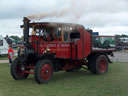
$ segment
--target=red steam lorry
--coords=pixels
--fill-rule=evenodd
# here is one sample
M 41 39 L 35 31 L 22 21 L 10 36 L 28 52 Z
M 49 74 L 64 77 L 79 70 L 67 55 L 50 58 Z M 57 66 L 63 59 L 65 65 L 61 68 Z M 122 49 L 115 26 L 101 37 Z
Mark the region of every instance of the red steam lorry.
M 113 55 L 113 53 L 112 53 L 115 49 L 115 45 L 114 41 L 115 41 L 114 37 L 110 36 L 93 36 L 92 34 L 92 30 L 86 29 L 82 25 L 76 24 L 64 23 L 44 22 L 31 22 L 28 18 L 24 17 L 23 24 L 22 26 L 21 24 L 21 28 L 23 28 L 24 44 L 24 46 L 20 46 L 20 48 L 18 52 L 18 56 L 13 62 L 11 66 L 11 73 L 12 77 L 16 80 L 22 80 L 27 78 L 29 74 L 33 74 L 35 79 L 39 84 L 47 82 L 52 79 L 53 73 L 53 72 L 64 71 L 68 72 L 73 71 L 80 70 L 78 69 L 84 68 L 90 71 L 94 74 L 102 74 L 107 72 L 108 68 L 108 63 L 111 63 L 110 58 L 109 60 L 108 55 Z

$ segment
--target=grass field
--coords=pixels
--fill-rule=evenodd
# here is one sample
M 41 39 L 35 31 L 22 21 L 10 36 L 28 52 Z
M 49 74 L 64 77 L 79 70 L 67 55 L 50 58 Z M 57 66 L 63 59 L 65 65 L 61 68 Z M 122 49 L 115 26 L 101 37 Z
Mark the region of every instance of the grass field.
M 8 56 L 0 56 L 0 60 L 8 60 Z M 14 56 L 15 59 L 17 56 Z
M 0 56 L 0 60 L 7 60 L 8 58 L 8 56 Z
M 10 77 L 10 72 L 8 64 L 0 64 L 0 96 L 128 96 L 128 63 L 123 63 L 115 62 L 112 64 L 110 64 L 108 73 L 103 75 L 93 75 L 89 72 L 83 69 L 77 72 L 65 73 L 67 72 L 58 72 L 54 74 L 54 79 L 47 84 L 44 84 L 40 85 L 36 83 L 33 76 L 32 75 L 26 80 L 17 81 L 12 79 L 11 75 Z

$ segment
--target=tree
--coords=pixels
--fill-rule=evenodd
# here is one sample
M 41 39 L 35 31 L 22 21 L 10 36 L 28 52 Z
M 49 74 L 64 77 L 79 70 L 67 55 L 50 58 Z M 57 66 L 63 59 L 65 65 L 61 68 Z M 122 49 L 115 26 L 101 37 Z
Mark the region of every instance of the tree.
M 122 34 L 121 37 L 128 37 L 128 35 Z
M 17 36 L 12 36 L 14 35 L 10 36 L 12 39 L 19 41 L 21 40 L 21 38 Z

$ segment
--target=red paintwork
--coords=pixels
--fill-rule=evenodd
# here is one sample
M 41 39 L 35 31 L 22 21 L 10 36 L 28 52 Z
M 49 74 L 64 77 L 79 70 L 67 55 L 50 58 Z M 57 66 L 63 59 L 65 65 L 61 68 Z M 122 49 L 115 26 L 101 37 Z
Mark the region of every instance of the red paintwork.
M 78 60 L 86 58 L 90 53 L 91 51 L 91 38 L 90 33 L 87 32 L 84 28 L 83 26 L 83 28 L 79 28 L 78 30 L 80 33 L 80 40 L 77 40 L 76 45 L 75 42 L 61 42 L 61 38 L 55 38 L 53 41 L 49 42 L 43 40 L 43 36 L 40 37 L 40 40 L 39 39 L 39 37 L 35 36 L 30 36 L 29 41 L 30 42 L 32 42 L 32 46 L 34 47 L 35 51 L 37 50 L 36 47 L 36 43 L 33 42 L 38 41 L 40 41 L 39 48 L 38 50 L 39 54 L 41 54 L 46 50 L 47 46 L 49 47 L 51 51 L 49 52 L 52 53 L 56 53 L 56 58 L 72 59 L 75 60 L 77 59 Z
M 107 63 L 105 59 L 101 59 L 99 62 L 99 63 L 98 67 L 100 72 L 105 72 L 107 68 Z
M 50 65 L 51 64 L 44 64 L 41 69 L 41 73 L 40 74 L 43 80 L 48 80 L 52 74 L 52 69 Z
M 73 61 L 74 60 L 76 60 L 76 52 L 77 54 L 76 49 L 75 43 L 73 43 L 71 44 L 72 48 L 72 53 L 71 53 Z
M 67 59 L 70 58 L 71 58 L 71 44 L 69 43 L 59 43 L 61 44 L 57 44 L 56 53 L 56 57 L 58 58 L 62 58 L 66 59 L 67 57 Z
M 70 59 L 77 60 L 81 60 L 85 58 L 90 54 L 93 52 L 98 51 L 114 51 L 109 49 L 107 50 L 98 50 L 100 49 L 96 50 L 94 50 L 96 49 L 92 50 L 92 35 L 85 30 L 84 27 L 80 27 L 79 29 L 78 27 L 78 32 L 80 32 L 80 40 L 77 40 L 75 44 L 75 42 L 61 42 L 61 38 L 56 38 L 52 41 L 48 42 L 50 41 L 44 41 L 43 36 L 40 37 L 40 40 L 38 36 L 30 36 L 29 41 L 30 43 L 31 41 L 33 48 L 34 46 L 35 51 L 37 51 L 36 46 L 36 45 L 35 41 L 39 41 L 38 45 L 39 49 L 38 47 L 38 53 L 40 54 L 44 54 L 42 53 L 46 50 L 47 46 L 50 50 L 50 53 L 54 53 L 56 54 L 56 58 Z M 94 36 L 97 37 L 114 37 L 112 36 Z
M 30 40 L 29 38 L 30 42 L 34 42 L 32 44 L 32 45 L 34 48 L 36 52 L 36 43 L 34 43 L 35 40 L 38 40 L 40 41 L 40 42 L 38 46 L 39 46 L 38 50 L 39 54 L 44 54 L 42 53 L 46 50 L 47 46 L 50 50 L 50 53 L 56 53 L 56 58 L 65 58 L 66 59 L 71 58 L 71 43 L 61 42 L 59 41 L 62 40 L 58 38 L 51 42 L 47 42 L 42 39 L 43 37 L 40 38 L 40 40 L 39 39 L 37 36 L 32 36 L 31 38 L 30 36 Z
M 92 49 L 91 46 L 92 48 L 91 44 L 92 46 L 91 41 L 91 34 L 89 33 L 85 30 L 84 31 L 84 58 L 85 58 L 91 53 Z
M 78 30 L 80 33 L 80 40 L 77 40 L 77 59 L 83 59 L 84 58 L 83 49 L 84 51 L 83 46 L 83 41 L 84 43 L 83 38 L 83 32 L 84 32 L 82 28 L 78 29 Z
M 66 58 L 64 59 L 68 58 L 66 59 L 71 58 L 71 47 L 70 43 L 50 43 L 46 42 L 48 43 L 43 43 L 39 44 L 39 53 L 42 53 L 46 50 L 47 46 L 50 50 L 50 53 L 56 53 L 56 58 Z
M 80 60 L 80 59 L 83 59 L 86 58 L 90 54 L 92 49 L 91 49 L 91 34 L 87 32 L 84 28 L 85 27 L 81 28 L 78 30 L 80 32 L 80 40 L 77 40 L 77 54 L 74 52 L 74 54 L 72 53 L 73 54 L 73 58 L 72 59 L 76 58 L 76 59 L 79 59 Z M 76 49 L 76 47 L 74 49 L 71 49 L 74 51 Z M 77 55 L 77 56 L 76 56 Z
M 68 70 L 72 69 L 79 68 L 83 65 L 85 64 L 80 60 L 78 61 L 79 60 L 75 61 L 68 61 L 66 62 L 64 68 L 63 66 L 62 70 Z
M 21 70 L 21 66 L 17 67 L 17 69 L 18 75 L 19 73 L 22 77 L 24 74 L 34 74 L 34 72 L 25 70 L 23 70 L 25 71 Z M 35 68 L 35 66 L 34 65 L 30 65 L 28 66 L 24 66 L 25 69 L 29 69 L 34 70 Z

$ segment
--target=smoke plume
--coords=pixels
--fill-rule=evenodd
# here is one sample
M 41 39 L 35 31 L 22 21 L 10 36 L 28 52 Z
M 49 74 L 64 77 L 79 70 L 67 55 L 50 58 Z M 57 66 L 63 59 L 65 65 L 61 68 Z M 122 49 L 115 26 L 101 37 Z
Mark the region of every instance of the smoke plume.
M 85 11 L 86 11 L 85 8 L 86 3 L 85 0 L 72 0 L 70 6 L 65 8 L 60 8 L 55 10 L 51 12 L 45 12 L 44 14 L 44 12 L 36 14 L 31 15 L 26 18 L 29 18 L 31 20 L 38 20 L 47 18 L 52 17 L 57 17 L 58 18 L 65 17 L 69 16 L 74 18 L 78 20 L 79 18 L 80 20 L 80 17 L 84 15 Z

